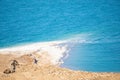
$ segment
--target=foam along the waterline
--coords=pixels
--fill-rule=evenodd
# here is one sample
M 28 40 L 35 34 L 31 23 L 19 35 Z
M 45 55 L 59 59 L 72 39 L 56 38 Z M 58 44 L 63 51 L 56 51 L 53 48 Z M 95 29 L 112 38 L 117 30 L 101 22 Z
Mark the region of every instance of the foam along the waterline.
M 68 41 L 52 41 L 48 42 L 39 42 L 27 44 L 19 45 L 11 47 L 5 48 L 1 48 L 0 51 L 31 51 L 39 49 L 43 47 L 50 46 L 54 46 L 62 43 L 66 43 Z
M 89 40 L 88 42 L 88 40 L 91 34 L 89 33 L 90 34 L 84 33 L 80 33 L 82 34 L 79 34 L 71 36 L 71 38 L 68 38 L 64 40 L 54 41 L 45 42 L 41 42 L 26 44 L 20 45 L 12 47 L 0 49 L 0 53 L 2 51 L 31 51 L 43 48 L 47 48 L 47 46 L 52 46 L 50 47 L 54 46 L 64 43 L 86 43 L 93 42 Z
M 60 44 L 65 43 L 67 42 L 65 41 L 54 41 L 50 42 L 44 42 L 36 43 L 25 45 L 12 47 L 8 48 L 0 49 L 1 54 L 3 52 L 12 52 L 14 54 L 18 54 L 23 55 L 28 53 L 28 55 L 30 51 L 31 52 L 37 51 L 38 54 L 41 55 L 44 53 L 47 53 L 49 55 L 50 61 L 52 64 L 58 64 L 62 63 L 62 60 L 61 60 L 68 51 L 67 49 L 67 45 L 60 46 Z

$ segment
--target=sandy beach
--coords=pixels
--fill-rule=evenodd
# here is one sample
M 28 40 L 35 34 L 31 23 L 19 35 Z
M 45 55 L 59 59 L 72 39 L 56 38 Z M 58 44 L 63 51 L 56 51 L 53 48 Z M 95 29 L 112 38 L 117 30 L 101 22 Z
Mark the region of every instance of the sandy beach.
M 48 60 L 51 58 L 49 58 L 47 53 L 43 53 L 43 55 L 39 55 L 35 53 L 31 54 L 30 54 L 19 55 L 15 54 L 20 52 L 6 52 L 2 51 L 1 53 L 0 51 L 0 80 L 120 80 L 120 73 L 105 73 L 107 72 L 101 73 L 92 72 L 82 71 L 76 71 L 64 68 L 59 67 L 59 65 L 54 65 Z M 11 64 L 12 60 L 17 60 L 19 64 L 20 65 L 16 66 L 16 71 L 13 73 L 8 74 L 2 73 L 6 70 L 4 69 L 11 69 Z M 36 58 L 39 58 L 39 60 L 36 65 L 34 62 L 34 57 Z M 33 57 L 32 57 L 33 55 L 35 56 Z M 6 54 L 3 53 L 8 53 Z M 12 53 L 14 54 L 11 54 Z

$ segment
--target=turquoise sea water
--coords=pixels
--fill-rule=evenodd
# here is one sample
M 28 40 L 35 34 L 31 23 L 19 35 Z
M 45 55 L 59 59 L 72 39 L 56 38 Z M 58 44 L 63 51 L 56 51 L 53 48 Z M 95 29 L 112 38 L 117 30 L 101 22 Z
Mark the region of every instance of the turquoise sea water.
M 0 46 L 1 48 L 8 47 L 21 44 L 39 42 L 54 41 L 59 40 L 74 39 L 73 43 L 69 43 L 70 49 L 69 56 L 68 58 L 64 60 L 64 64 L 62 66 L 77 70 L 98 71 L 116 72 L 120 72 L 120 19 L 120 1 L 118 0 L 19 0 L 21 1 L 15 0 L 0 0 Z

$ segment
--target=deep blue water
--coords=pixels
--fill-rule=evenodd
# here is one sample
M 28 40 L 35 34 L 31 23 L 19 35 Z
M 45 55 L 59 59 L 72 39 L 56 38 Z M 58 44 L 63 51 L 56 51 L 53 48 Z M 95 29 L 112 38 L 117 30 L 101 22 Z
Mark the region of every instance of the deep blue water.
M 79 70 L 96 71 L 97 71 L 120 72 L 120 19 L 120 1 L 118 0 L 19 0 L 21 1 L 15 0 L 0 0 L 0 48 L 12 46 L 20 44 L 37 42 L 50 41 L 59 40 L 63 40 L 76 37 L 76 35 L 78 39 L 78 43 L 74 43 L 70 45 L 72 46 L 74 44 L 74 47 L 71 47 L 70 55 L 65 61 L 64 66 L 70 68 Z M 81 43 L 81 39 L 82 40 L 86 41 L 83 43 Z

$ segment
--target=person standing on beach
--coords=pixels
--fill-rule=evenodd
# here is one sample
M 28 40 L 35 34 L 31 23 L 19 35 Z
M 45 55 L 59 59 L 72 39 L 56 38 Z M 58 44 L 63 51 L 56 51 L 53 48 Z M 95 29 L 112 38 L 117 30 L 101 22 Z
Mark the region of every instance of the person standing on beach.
M 38 61 L 35 57 L 34 59 L 34 63 L 37 64 Z

